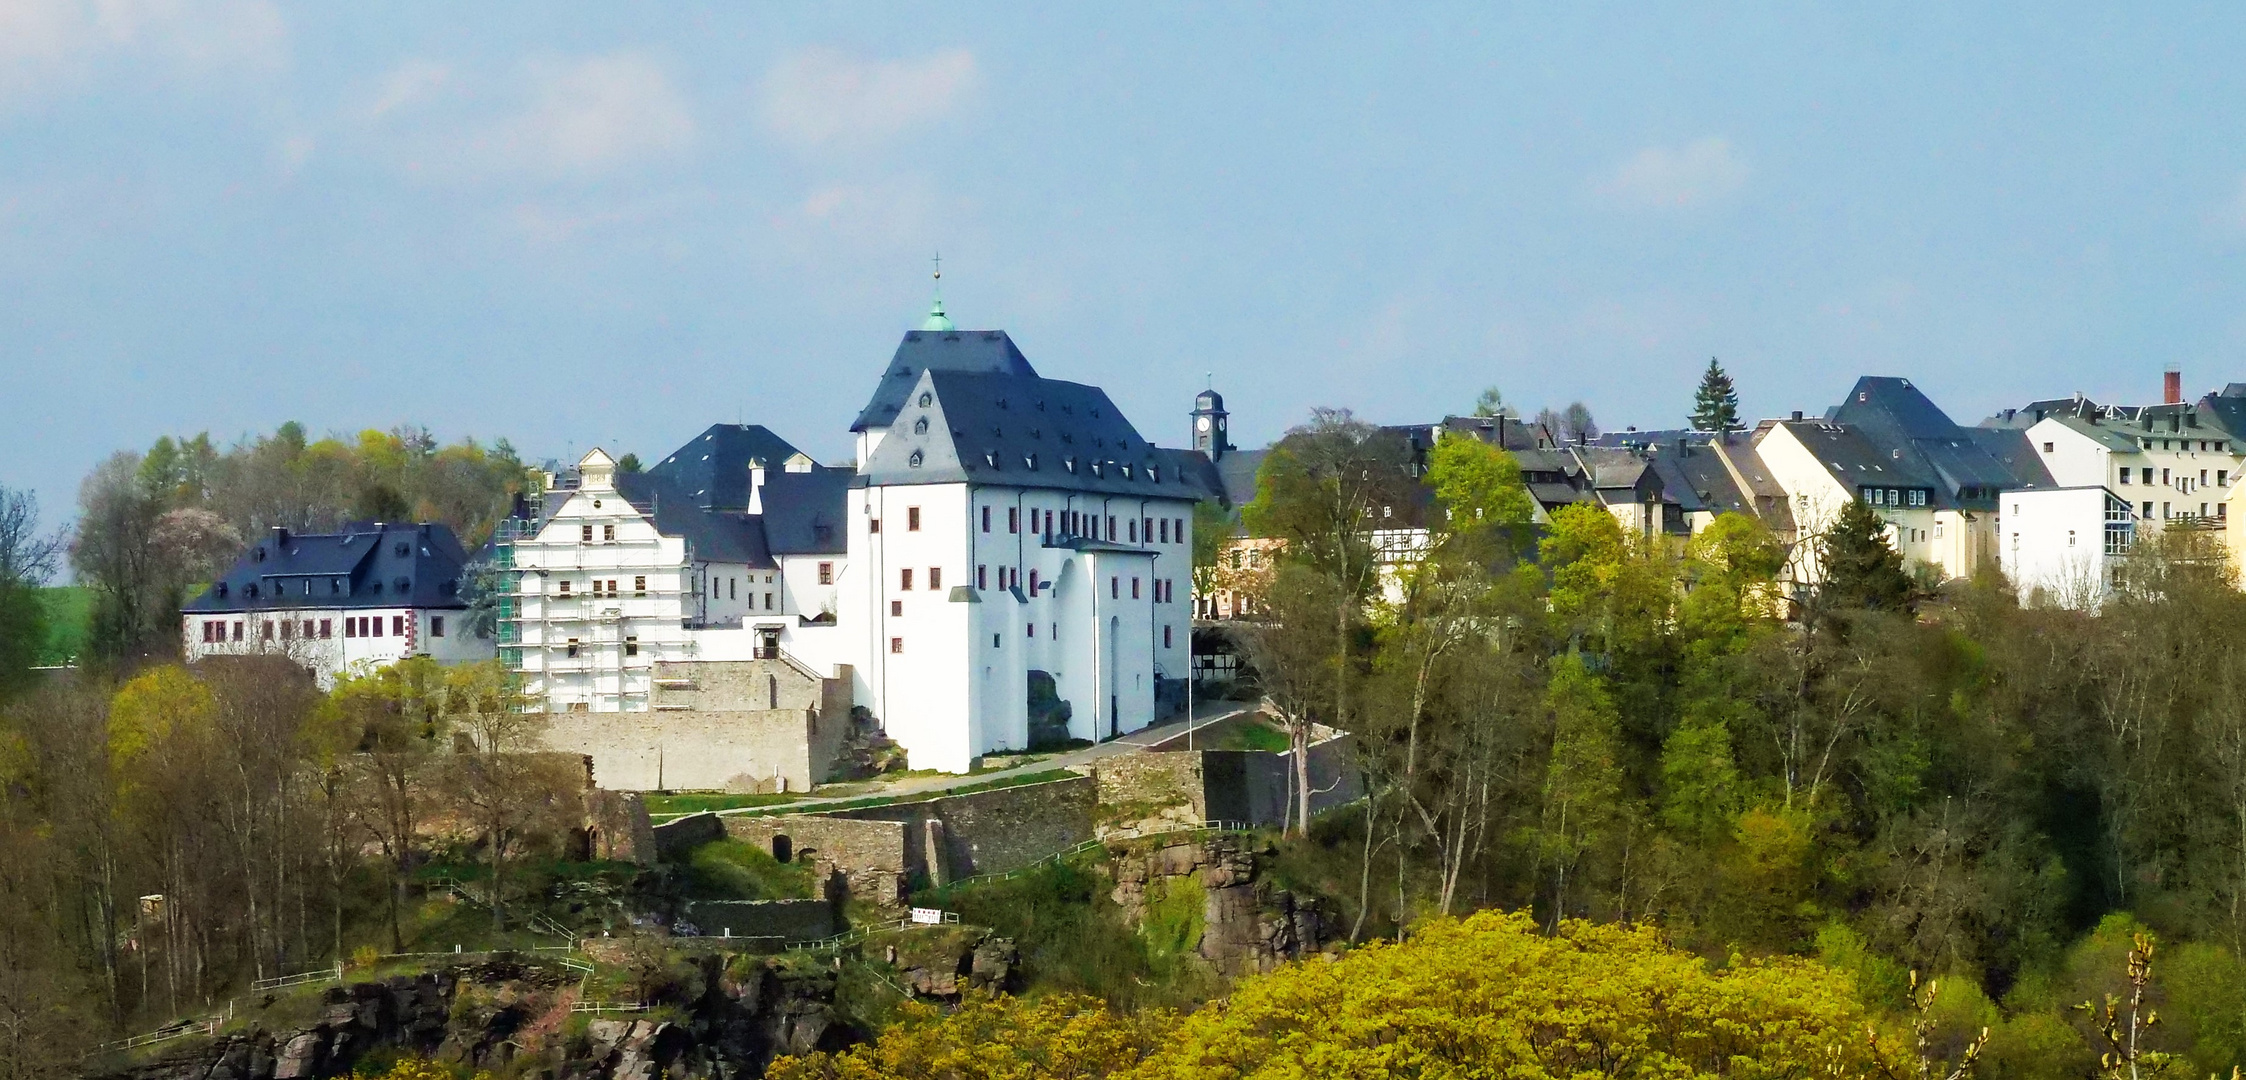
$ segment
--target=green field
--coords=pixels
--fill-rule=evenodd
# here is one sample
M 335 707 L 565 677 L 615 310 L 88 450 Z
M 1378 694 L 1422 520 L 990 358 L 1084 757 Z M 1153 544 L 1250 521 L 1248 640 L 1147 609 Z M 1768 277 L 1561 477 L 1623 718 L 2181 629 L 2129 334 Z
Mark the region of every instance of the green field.
M 89 632 L 92 604 L 92 591 L 79 585 L 37 589 L 48 627 L 47 641 L 35 661 L 38 666 L 57 666 L 71 664 L 82 651 Z

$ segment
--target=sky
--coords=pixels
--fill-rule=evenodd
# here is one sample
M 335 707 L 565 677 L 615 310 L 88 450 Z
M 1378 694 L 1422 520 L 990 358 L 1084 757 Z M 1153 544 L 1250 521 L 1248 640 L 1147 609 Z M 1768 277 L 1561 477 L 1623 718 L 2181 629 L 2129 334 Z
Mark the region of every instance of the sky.
M 713 422 L 761 422 L 826 462 L 849 457 L 848 426 L 904 331 L 926 312 L 938 251 L 946 306 L 961 327 L 1007 329 L 1043 375 L 1102 385 L 1147 437 L 1182 446 L 1192 395 L 1214 380 L 1242 444 L 1267 442 L 1323 404 L 1393 424 L 1467 411 L 1485 385 L 1526 411 L 1582 399 L 1605 428 L 1678 426 L 1710 356 L 1734 374 L 1749 418 L 1825 409 L 1862 373 L 1910 377 L 1958 420 L 2075 390 L 2122 403 L 2156 400 L 2162 369 L 2179 366 L 2192 393 L 2246 376 L 2246 5 L 2088 5 L 1054 5 L 414 3 L 285 5 L 258 0 L 0 0 L 0 486 L 35 490 L 50 522 L 68 519 L 80 478 L 108 453 L 195 431 L 229 442 L 296 419 L 316 433 L 423 424 L 442 438 L 507 439 L 532 459 L 604 448 L 655 460 Z

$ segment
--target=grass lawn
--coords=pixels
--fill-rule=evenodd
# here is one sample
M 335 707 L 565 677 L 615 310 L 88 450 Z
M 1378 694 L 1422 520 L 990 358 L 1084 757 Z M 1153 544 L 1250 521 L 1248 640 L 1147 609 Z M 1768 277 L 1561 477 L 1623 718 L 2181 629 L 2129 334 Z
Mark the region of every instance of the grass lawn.
M 1058 768 L 1009 777 L 1004 777 L 941 791 L 928 791 L 815 804 L 799 808 L 806 813 L 820 813 L 912 802 L 1053 781 L 1079 775 L 1065 768 Z M 753 811 L 748 816 L 760 816 L 797 812 L 798 808 L 785 806 Z
M 645 794 L 644 801 L 651 818 L 660 820 L 710 811 L 781 805 L 792 802 L 802 797 L 798 794 L 749 794 L 718 792 L 682 792 L 670 794 Z
M 91 590 L 81 586 L 65 586 L 38 589 L 37 596 L 43 607 L 48 629 L 47 641 L 34 662 L 41 666 L 56 666 L 70 664 L 82 651 L 89 632 L 93 594 Z

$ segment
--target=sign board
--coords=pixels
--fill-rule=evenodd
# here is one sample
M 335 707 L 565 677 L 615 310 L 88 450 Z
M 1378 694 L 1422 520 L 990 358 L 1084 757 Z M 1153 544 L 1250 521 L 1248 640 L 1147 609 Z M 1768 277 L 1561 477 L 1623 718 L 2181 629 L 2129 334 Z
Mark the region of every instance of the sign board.
M 932 925 L 942 925 L 944 912 L 939 909 L 932 909 L 915 907 L 910 910 L 910 921 L 915 924 Z

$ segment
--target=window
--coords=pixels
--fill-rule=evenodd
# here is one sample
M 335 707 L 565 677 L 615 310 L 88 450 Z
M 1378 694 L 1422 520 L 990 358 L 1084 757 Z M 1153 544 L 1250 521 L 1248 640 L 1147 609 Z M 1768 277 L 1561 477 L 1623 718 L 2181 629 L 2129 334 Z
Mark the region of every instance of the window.
M 929 567 L 928 572 L 928 581 L 927 588 L 931 590 L 941 590 L 941 567 Z
M 981 531 L 985 533 L 991 533 L 992 517 L 991 507 L 985 505 L 980 510 L 980 517 Z
M 616 598 L 619 594 L 617 579 L 608 579 L 607 584 L 607 594 L 609 598 Z
M 994 632 L 992 639 L 992 647 L 995 649 L 1001 647 L 1001 635 Z
M 557 589 L 559 597 L 564 598 L 568 598 L 571 594 L 572 583 L 567 580 L 560 580 L 557 585 Z
M 892 600 L 890 604 L 890 613 L 892 617 L 901 617 L 903 612 L 903 605 L 901 600 Z
M 1112 542 L 1117 534 L 1116 519 L 1115 515 L 1108 515 L 1106 519 L 1106 539 Z
M 614 542 L 616 539 L 616 526 L 613 524 L 605 524 L 602 528 L 604 542 Z
M 1186 539 L 1186 534 L 1185 519 L 1173 519 L 1173 534 L 1176 538 L 1177 542 L 1184 543 Z
M 829 562 L 820 562 L 818 566 L 817 582 L 821 585 L 833 585 L 833 564 Z
M 920 517 L 920 508 L 916 506 L 907 508 L 907 532 L 919 531 L 921 522 Z
M 903 639 L 900 637 L 891 637 L 889 644 L 889 651 L 893 654 L 901 654 L 904 650 Z
M 626 636 L 624 640 L 624 655 L 630 657 L 639 655 L 639 643 L 636 636 Z
M 2165 468 L 2161 470 L 2161 477 L 2160 482 L 2165 485 L 2170 483 L 2170 470 Z
M 1169 519 L 1162 519 L 1159 521 L 1158 534 L 1160 543 L 1167 544 L 1170 540 L 1170 524 Z
M 332 620 L 326 619 L 320 619 L 318 627 L 318 637 L 323 640 L 331 639 L 332 635 Z
M 1019 508 L 1008 508 L 1007 513 L 1008 533 L 1018 533 L 1019 529 Z
M 2227 485 L 2228 481 L 2228 470 L 2216 470 L 2216 477 L 2215 482 L 2218 487 Z
M 368 629 L 371 630 L 371 636 L 377 638 L 383 637 L 383 622 L 380 616 L 368 618 Z
M 913 569 L 908 567 L 900 569 L 900 590 L 910 591 L 913 587 Z
M 1120 599 L 1120 580 L 1119 576 L 1111 576 L 1111 599 Z
M 764 595 L 764 606 L 767 611 L 776 610 L 776 606 L 774 600 L 774 593 L 767 591 Z
M 280 624 L 280 637 L 284 640 L 290 640 L 294 638 L 295 620 L 283 620 Z M 268 637 L 271 636 L 269 630 Z
M 869 521 L 869 533 L 878 534 L 880 531 L 880 520 L 872 517 Z
M 345 638 L 349 639 L 359 637 L 358 630 L 359 619 L 353 617 L 344 619 Z
M 1172 627 L 1165 625 L 1163 629 L 1163 648 L 1170 648 L 1173 646 L 1172 633 Z
M 988 586 L 987 581 L 987 564 L 978 564 L 976 571 L 976 588 L 979 590 L 987 590 Z
M 2141 517 L 2148 520 L 2152 518 L 2153 512 L 2153 504 L 2149 501 L 2144 501 L 2142 505 Z
M 2203 486 L 2207 483 L 2207 470 L 2203 469 L 2199 472 L 2198 483 Z
M 2126 485 L 2130 483 L 2133 470 L 2128 467 L 2124 467 L 2119 470 L 2119 484 Z
M 1944 523 L 1937 521 L 1934 530 L 1934 536 L 1937 540 L 1943 538 L 1945 529 Z
M 240 642 L 243 638 L 243 621 L 236 621 L 232 623 L 232 629 L 231 640 L 235 642 Z
M 1025 631 L 1026 638 L 1034 638 L 1034 623 L 1026 624 Z
M 406 617 L 402 615 L 392 616 L 392 635 L 401 637 L 406 636 L 406 630 L 405 623 Z
M 2054 452 L 2054 442 L 2047 441 L 2042 444 L 2042 449 L 2044 453 L 2050 453 Z
M 566 655 L 570 658 L 575 658 L 579 656 L 580 652 L 580 644 L 579 639 L 573 638 L 568 638 L 566 645 Z
M 1138 521 L 1134 520 L 1127 523 L 1127 528 L 1129 541 L 1134 544 L 1138 542 Z
M 1028 585 L 1029 583 L 1029 593 L 1033 597 L 1037 594 L 1039 587 L 1039 573 L 1036 569 L 1032 569 L 1029 574 Z
M 2067 545 L 2069 548 L 2076 546 L 2076 531 L 2071 529 L 2067 531 Z
M 444 617 L 440 615 L 431 617 L 430 624 L 430 637 L 435 638 L 441 638 L 445 636 Z

